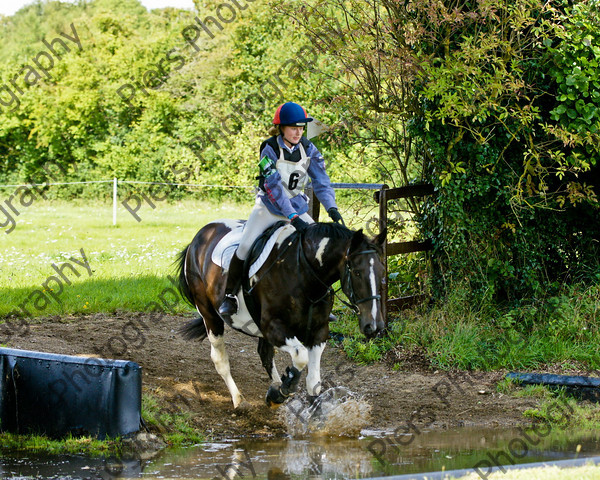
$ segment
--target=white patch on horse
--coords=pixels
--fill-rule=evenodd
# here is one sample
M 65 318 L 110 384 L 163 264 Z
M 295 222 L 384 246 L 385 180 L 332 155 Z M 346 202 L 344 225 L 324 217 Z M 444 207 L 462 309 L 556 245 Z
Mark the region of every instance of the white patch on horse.
M 186 284 L 190 285 L 189 284 L 187 277 L 187 269 L 188 257 L 191 245 L 190 244 L 186 250 L 186 253 L 185 258 L 183 264 L 183 270 L 184 276 L 186 283 Z
M 231 326 L 236 329 L 255 337 L 261 337 L 263 336 L 260 330 L 252 318 L 250 314 L 244 299 L 241 288 L 237 295 L 238 307 L 238 312 L 231 316 Z
M 372 294 L 375 297 L 377 295 L 376 281 L 374 269 L 374 260 L 372 257 L 370 260 L 370 275 L 369 275 Z M 372 316 L 374 320 L 376 320 L 377 310 L 377 301 L 374 297 L 373 302 L 372 311 Z
M 218 219 L 220 220 L 216 220 L 212 223 L 219 223 L 233 230 L 246 223 L 242 220 L 226 219 Z
M 323 266 L 323 257 L 326 247 L 329 242 L 330 239 L 326 237 L 327 238 L 323 238 L 319 244 L 319 246 L 315 255 L 316 260 L 318 261 L 321 266 Z
M 308 395 L 315 396 L 320 393 L 322 387 L 321 382 L 320 366 L 321 356 L 326 345 L 324 341 L 323 343 L 314 346 L 308 350 L 308 356 L 309 360 L 308 365 L 308 371 L 306 379 L 306 384 Z
M 306 347 L 295 337 L 293 338 L 286 338 L 286 345 L 280 347 L 280 350 L 289 353 L 292 359 L 294 367 L 301 371 L 307 365 L 308 361 L 308 351 Z
M 229 360 L 225 347 L 223 336 L 215 336 L 212 332 L 208 331 L 208 336 L 211 346 L 211 358 L 217 371 L 226 383 L 232 398 L 234 406 L 236 409 L 244 399 L 237 387 L 231 375 Z

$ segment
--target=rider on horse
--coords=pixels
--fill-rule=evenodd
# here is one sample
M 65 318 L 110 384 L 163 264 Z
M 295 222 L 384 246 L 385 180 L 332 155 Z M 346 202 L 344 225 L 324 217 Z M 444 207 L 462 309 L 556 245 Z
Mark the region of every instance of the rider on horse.
M 218 310 L 221 317 L 229 317 L 237 312 L 238 307 L 236 297 L 241 285 L 243 265 L 252 245 L 264 230 L 281 220 L 288 220 L 300 232 L 304 231 L 313 220 L 308 214 L 308 198 L 303 192 L 305 186 L 311 181 L 314 193 L 333 221 L 341 222 L 342 218 L 337 208 L 334 191 L 325 169 L 324 158 L 312 142 L 302 135 L 307 122 L 311 122 L 314 118 L 308 117 L 303 107 L 293 102 L 287 102 L 277 108 L 269 134 L 274 135 L 262 143 L 260 149 L 260 158 L 261 180 L 254 207 L 245 225 L 241 242 L 231 260 L 225 291 L 225 297 Z

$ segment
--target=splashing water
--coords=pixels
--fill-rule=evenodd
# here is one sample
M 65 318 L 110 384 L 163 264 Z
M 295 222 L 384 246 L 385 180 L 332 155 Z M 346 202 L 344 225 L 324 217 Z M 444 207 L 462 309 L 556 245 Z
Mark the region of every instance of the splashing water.
M 286 424 L 288 433 L 293 437 L 308 435 L 349 436 L 358 436 L 362 428 L 366 426 L 370 418 L 371 405 L 355 393 L 344 387 L 338 386 L 326 390 L 311 404 L 305 394 L 298 395 L 286 403 L 280 411 L 281 420 Z

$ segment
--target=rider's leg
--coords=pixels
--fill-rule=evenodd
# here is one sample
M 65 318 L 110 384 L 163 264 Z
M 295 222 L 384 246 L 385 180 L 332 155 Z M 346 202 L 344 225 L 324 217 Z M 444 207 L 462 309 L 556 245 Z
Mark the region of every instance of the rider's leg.
M 300 218 L 309 224 L 312 224 L 316 222 L 314 220 L 307 212 L 300 215 Z
M 219 307 L 218 311 L 221 316 L 228 317 L 236 313 L 238 308 L 236 297 L 241 285 L 244 261 L 247 257 L 254 242 L 266 229 L 278 221 L 286 219 L 284 217 L 272 214 L 258 197 L 253 209 L 244 228 L 241 242 L 232 258 L 226 283 L 224 300 Z
M 232 258 L 228 272 L 224 299 L 219 307 L 218 312 L 222 317 L 229 317 L 237 312 L 237 303 L 236 296 L 241 286 L 243 270 L 244 260 L 239 258 L 235 252 Z

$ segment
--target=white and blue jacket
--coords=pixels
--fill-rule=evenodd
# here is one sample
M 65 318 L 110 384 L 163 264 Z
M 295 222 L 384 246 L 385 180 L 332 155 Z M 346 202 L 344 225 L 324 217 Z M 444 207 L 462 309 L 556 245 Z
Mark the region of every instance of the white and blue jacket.
M 302 137 L 301 142 L 290 148 L 285 144 L 281 135 L 266 140 L 261 146 L 260 159 L 267 155 L 274 163 L 276 171 L 264 180 L 264 190 L 259 191 L 258 195 L 271 213 L 288 217 L 295 213 L 302 214 L 308 211 L 308 198 L 303 192 L 305 186 L 310 182 L 317 198 L 326 210 L 336 206 L 335 194 L 329 177 L 326 172 L 324 158 L 317 148 L 306 137 Z M 275 145 L 279 147 L 276 152 Z

